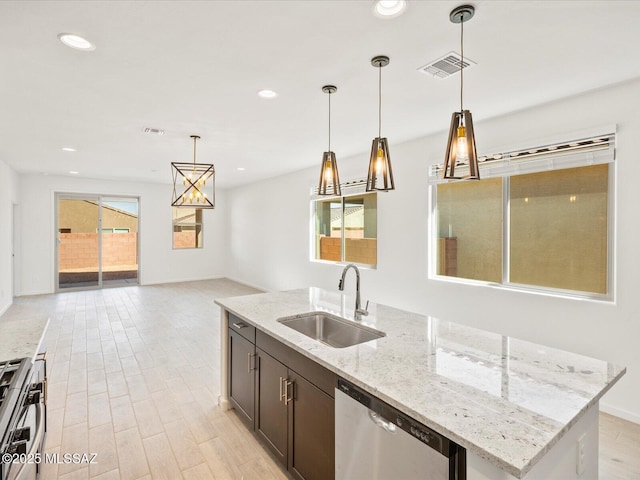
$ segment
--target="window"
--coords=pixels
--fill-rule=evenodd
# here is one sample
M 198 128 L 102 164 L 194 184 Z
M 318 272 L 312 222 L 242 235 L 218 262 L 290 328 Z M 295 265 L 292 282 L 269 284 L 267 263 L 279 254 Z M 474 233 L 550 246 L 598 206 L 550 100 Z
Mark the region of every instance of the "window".
M 609 252 L 611 225 L 610 208 L 614 134 L 562 145 L 573 148 L 563 151 L 557 144 L 546 150 L 534 149 L 527 150 L 528 160 L 517 160 L 518 155 L 508 154 L 485 170 L 491 173 L 503 169 L 495 178 L 482 176 L 483 180 L 436 184 L 435 189 L 435 275 L 488 282 L 535 290 L 554 291 L 602 299 L 611 293 Z M 539 153 L 536 159 L 531 157 L 531 153 Z
M 377 262 L 377 193 L 373 193 L 346 195 L 341 197 L 324 198 L 313 200 L 313 207 L 315 220 L 313 249 L 312 258 L 316 260 L 351 263 L 375 266 Z
M 203 230 L 202 209 L 186 207 L 173 207 L 173 249 L 203 248 Z

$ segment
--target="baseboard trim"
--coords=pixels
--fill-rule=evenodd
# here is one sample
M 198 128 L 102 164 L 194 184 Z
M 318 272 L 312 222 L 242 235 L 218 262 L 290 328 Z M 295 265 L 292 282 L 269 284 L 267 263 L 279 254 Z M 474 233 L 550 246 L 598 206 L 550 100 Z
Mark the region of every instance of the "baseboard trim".
M 600 405 L 600 411 L 623 419 L 640 425 L 640 415 L 630 411 L 612 406 L 601 402 Z
M 8 304 L 1 308 L 0 309 L 0 317 L 5 314 L 12 305 L 13 305 L 13 301 L 10 301 Z
M 232 277 L 228 276 L 224 277 L 231 281 L 244 285 L 255 289 L 260 290 L 265 293 L 270 293 L 274 291 L 273 289 L 267 288 L 261 285 L 251 283 Z
M 200 281 L 211 280 L 217 280 L 227 278 L 223 275 L 213 275 L 215 276 L 210 276 L 194 278 L 176 279 L 171 279 L 152 281 L 146 281 L 139 283 L 140 286 L 155 285 L 167 284 L 180 283 Z
M 118 287 L 155 285 L 190 282 L 222 279 L 227 278 L 223 275 L 215 275 L 213 276 L 199 277 L 195 278 L 173 279 L 147 281 L 136 284 L 125 284 L 114 286 Z M 65 289 L 57 292 L 53 291 L 43 291 L 25 292 L 15 295 L 19 297 L 41 295 L 49 295 L 59 293 L 66 293 Z M 97 289 L 91 289 L 69 290 L 70 291 L 77 291 L 100 290 L 96 288 Z M 106 288 L 113 288 L 111 287 L 103 287 Z
M 16 294 L 16 297 L 25 297 L 30 296 L 49 295 L 54 294 L 57 292 L 46 290 L 41 290 L 43 291 L 23 292 Z

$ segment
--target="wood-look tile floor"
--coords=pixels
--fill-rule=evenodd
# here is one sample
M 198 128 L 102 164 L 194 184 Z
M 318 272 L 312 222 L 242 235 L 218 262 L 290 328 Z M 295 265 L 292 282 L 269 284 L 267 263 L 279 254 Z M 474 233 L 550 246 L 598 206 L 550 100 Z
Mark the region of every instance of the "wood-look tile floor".
M 152 286 L 137 286 L 17 298 L 5 316 L 19 318 L 30 315 L 48 315 L 51 319 L 47 337 L 49 381 L 48 388 L 48 430 L 45 449 L 48 453 L 97 453 L 96 464 L 45 464 L 42 479 L 213 479 L 288 479 L 286 475 L 233 414 L 216 407 L 219 388 L 219 308 L 212 302 L 217 298 L 254 293 L 254 289 L 223 279 Z M 600 419 L 600 478 L 604 480 L 626 480 L 640 477 L 640 426 L 602 413 Z
M 224 412 L 216 405 L 219 388 L 219 307 L 213 303 L 215 298 L 255 293 L 254 289 L 226 280 L 212 280 L 153 286 L 129 287 L 19 298 L 5 315 L 18 318 L 27 315 L 48 315 L 51 320 L 46 338 L 49 376 L 48 389 L 48 429 L 45 447 L 46 453 L 97 453 L 96 464 L 44 465 L 43 479 L 211 479 L 287 479 L 286 475 L 231 412 Z

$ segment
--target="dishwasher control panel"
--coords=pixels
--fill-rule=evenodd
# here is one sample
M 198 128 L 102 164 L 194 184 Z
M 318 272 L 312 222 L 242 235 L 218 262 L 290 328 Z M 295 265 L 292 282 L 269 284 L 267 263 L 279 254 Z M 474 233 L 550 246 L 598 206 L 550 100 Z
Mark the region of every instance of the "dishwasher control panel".
M 341 378 L 338 378 L 337 388 L 344 393 L 393 424 L 447 457 L 450 457 L 456 453 L 457 445 L 445 437 L 441 435 L 424 425 L 357 386 Z

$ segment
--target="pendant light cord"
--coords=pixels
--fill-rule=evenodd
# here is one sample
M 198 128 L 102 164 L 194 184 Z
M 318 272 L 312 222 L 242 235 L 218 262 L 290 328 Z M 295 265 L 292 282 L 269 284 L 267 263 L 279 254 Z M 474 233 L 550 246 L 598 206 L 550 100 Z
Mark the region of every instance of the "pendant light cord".
M 329 91 L 328 94 L 328 114 L 329 112 L 328 119 L 328 150 L 330 153 L 331 149 L 331 91 Z
M 382 65 L 380 62 L 378 66 L 379 70 L 379 107 L 378 111 L 379 117 L 379 133 L 378 138 L 381 138 L 381 73 Z
M 464 21 L 464 15 L 462 12 L 460 16 L 461 34 L 461 49 L 460 78 L 460 112 L 463 112 L 463 72 L 464 60 L 463 39 L 463 35 L 464 27 L 463 29 Z

